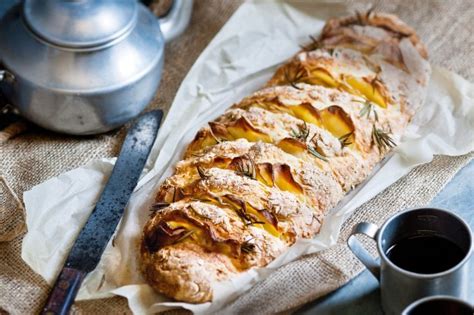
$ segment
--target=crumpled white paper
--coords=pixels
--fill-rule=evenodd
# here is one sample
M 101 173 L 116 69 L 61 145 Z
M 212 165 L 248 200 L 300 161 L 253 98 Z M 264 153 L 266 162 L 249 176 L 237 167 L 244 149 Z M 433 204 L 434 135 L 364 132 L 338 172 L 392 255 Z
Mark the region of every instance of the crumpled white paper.
M 145 169 L 114 237 L 114 247 L 109 243 L 97 268 L 85 278 L 77 299 L 91 299 L 119 295 L 126 297 L 133 312 L 137 314 L 152 313 L 179 306 L 189 309 L 196 313 L 209 313 L 218 309 L 241 294 L 280 266 L 306 254 L 325 249 L 335 243 L 342 223 L 356 208 L 399 179 L 417 165 L 431 161 L 434 154 L 461 155 L 474 150 L 474 86 L 454 73 L 434 67 L 426 103 L 418 113 L 394 154 L 359 191 L 338 208 L 331 211 L 325 220 L 320 234 L 311 240 L 301 240 L 265 268 L 251 270 L 232 280 L 217 284 L 213 302 L 198 305 L 174 302 L 154 292 L 145 282 L 139 273 L 137 261 L 137 244 L 157 185 L 173 171 L 173 165 L 181 158 L 185 145 L 190 142 L 200 127 L 220 114 L 233 103 L 262 86 L 279 65 L 300 49 L 299 44 L 306 42 L 309 34 L 317 34 L 328 17 L 345 13 L 345 7 L 342 3 L 322 4 L 316 1 L 302 1 L 291 4 L 279 2 L 245 2 L 236 12 L 200 56 L 182 83 L 165 121 L 162 126 Z M 63 263 L 74 240 L 93 208 L 112 168 L 114 160 L 97 160 L 40 184 L 24 194 L 28 231 L 23 241 L 22 257 L 29 266 L 52 284 Z

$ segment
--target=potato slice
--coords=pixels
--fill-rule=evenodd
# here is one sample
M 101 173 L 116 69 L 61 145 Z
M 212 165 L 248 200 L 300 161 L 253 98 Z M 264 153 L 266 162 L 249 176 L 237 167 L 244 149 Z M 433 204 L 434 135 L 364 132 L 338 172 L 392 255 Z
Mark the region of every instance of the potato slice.
M 305 155 L 307 150 L 306 145 L 298 140 L 293 138 L 285 138 L 280 141 L 277 145 L 277 146 L 287 153 L 291 154 L 297 157 L 301 157 Z
M 191 224 L 186 222 L 174 221 L 169 221 L 165 223 L 172 229 L 177 229 L 178 227 L 182 227 L 188 230 L 192 230 L 196 228 L 198 228 Z
M 241 138 L 244 138 L 252 142 L 256 142 L 261 141 L 265 142 L 270 143 L 272 142 L 272 138 L 268 135 L 264 133 L 252 126 L 250 122 L 245 118 L 241 117 L 231 125 L 227 127 L 228 133 L 232 136 L 233 140 Z
M 216 138 L 224 140 L 233 140 L 233 138 L 230 134 L 227 129 L 227 127 L 225 124 L 217 122 L 209 122 L 209 124 L 211 132 Z
M 387 103 L 386 99 L 381 92 L 380 84 L 378 84 L 376 80 L 372 81 L 366 78 L 357 78 L 353 76 L 349 75 L 344 75 L 344 78 L 347 83 L 356 90 L 360 92 L 364 97 L 373 102 L 379 106 L 383 108 L 387 108 Z
M 272 187 L 274 186 L 273 169 L 272 165 L 269 163 L 261 163 L 257 165 L 257 180 L 267 186 Z
M 291 172 L 291 168 L 285 164 L 281 164 L 261 163 L 256 165 L 257 170 L 256 175 L 257 173 L 256 179 L 265 185 L 271 187 L 275 186 L 284 191 L 287 191 L 296 194 L 303 194 L 303 189 L 300 184 L 295 181 Z
M 274 236 L 279 238 L 281 236 L 281 232 L 279 232 L 277 226 L 277 222 L 268 211 L 264 210 L 258 210 L 249 204 L 242 200 L 238 200 L 232 196 L 229 195 L 221 197 L 221 198 L 224 203 L 230 205 L 234 210 L 249 214 L 255 218 L 259 222 L 264 222 L 260 223 L 252 224 L 252 226 L 263 229 Z
M 247 212 L 253 215 L 257 218 L 258 221 L 263 222 L 265 223 L 261 224 L 254 224 L 254 226 L 265 229 L 267 232 L 274 236 L 280 238 L 281 234 L 274 225 L 270 223 L 267 217 L 261 212 L 254 208 L 248 204 L 247 203 L 246 210 Z
M 213 135 L 211 130 L 209 129 L 201 129 L 197 134 L 193 141 L 190 144 L 187 149 L 186 157 L 194 152 L 195 152 L 199 151 L 204 148 L 218 143 L 218 141 Z
M 340 138 L 346 135 L 354 132 L 354 126 L 352 121 L 349 115 L 340 107 L 336 105 L 332 105 L 320 111 L 322 126 L 337 138 Z
M 235 253 L 236 253 L 235 249 L 226 242 L 219 241 L 214 239 L 207 234 L 202 228 L 187 222 L 179 221 L 166 221 L 166 225 L 173 230 L 185 230 L 185 232 L 181 233 L 182 237 L 177 241 L 179 242 L 191 240 L 201 246 L 210 250 L 216 249 L 220 253 L 230 256 L 236 256 Z
M 319 113 L 318 110 L 308 103 L 302 103 L 302 104 L 294 106 L 290 106 L 291 109 L 294 116 L 306 122 L 306 123 L 310 123 L 315 125 L 317 126 L 321 126 L 321 118 Z
M 287 191 L 291 193 L 300 195 L 304 194 L 304 191 L 300 184 L 295 181 L 291 172 L 291 168 L 285 164 L 273 164 L 273 172 L 274 182 L 277 187 L 283 191 Z
M 241 107 L 243 109 L 247 109 L 251 107 L 258 107 L 272 112 L 279 113 L 286 113 L 292 115 L 293 113 L 290 107 L 284 105 L 279 102 L 277 98 L 274 98 L 276 99 L 265 101 L 260 101 L 250 104 L 245 105 Z
M 308 79 L 304 80 L 306 82 L 315 85 L 321 85 L 327 87 L 335 88 L 339 86 L 340 84 L 338 81 L 333 78 L 330 72 L 323 68 L 315 68 L 317 69 L 311 71 L 311 75 Z

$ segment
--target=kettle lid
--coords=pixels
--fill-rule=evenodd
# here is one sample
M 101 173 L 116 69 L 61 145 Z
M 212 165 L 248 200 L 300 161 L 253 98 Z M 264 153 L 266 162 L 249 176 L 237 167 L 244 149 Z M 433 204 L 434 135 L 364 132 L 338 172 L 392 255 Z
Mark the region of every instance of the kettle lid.
M 136 0 L 25 0 L 23 6 L 23 15 L 26 23 L 34 33 L 46 41 L 59 46 L 74 48 L 87 48 L 102 45 L 115 39 L 126 33 L 134 26 L 137 18 L 137 5 Z

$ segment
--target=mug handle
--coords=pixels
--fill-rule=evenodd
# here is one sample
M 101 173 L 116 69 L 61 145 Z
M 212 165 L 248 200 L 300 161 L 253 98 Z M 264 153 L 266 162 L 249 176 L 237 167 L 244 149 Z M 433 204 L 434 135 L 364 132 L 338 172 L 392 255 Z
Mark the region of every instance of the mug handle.
M 355 236 L 357 234 L 363 234 L 375 240 L 378 230 L 378 226 L 374 224 L 366 222 L 361 222 L 356 225 L 353 229 L 347 241 L 348 246 L 353 253 L 365 266 L 373 275 L 380 282 L 380 263 L 375 260 Z

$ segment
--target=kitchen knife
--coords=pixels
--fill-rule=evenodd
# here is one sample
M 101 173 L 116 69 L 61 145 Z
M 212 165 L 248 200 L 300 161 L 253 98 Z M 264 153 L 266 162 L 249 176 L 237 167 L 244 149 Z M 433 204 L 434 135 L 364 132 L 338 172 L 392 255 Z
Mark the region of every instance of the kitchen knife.
M 106 246 L 114 232 L 120 220 L 131 195 L 137 183 L 156 137 L 162 117 L 162 110 L 157 110 L 142 114 L 128 132 L 110 177 L 95 207 L 75 242 L 42 311 L 42 314 L 67 314 L 73 303 L 84 277 L 96 267 Z

